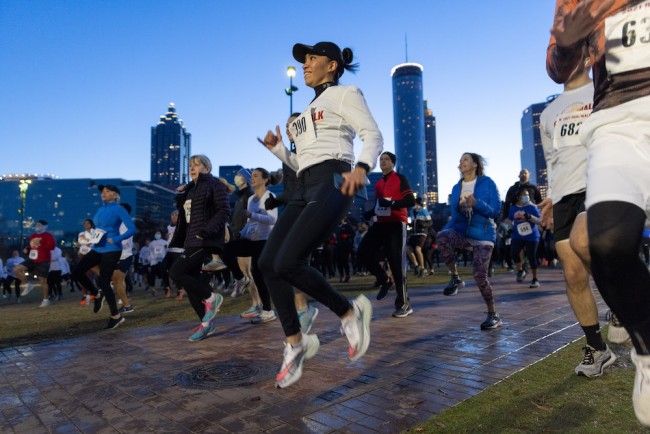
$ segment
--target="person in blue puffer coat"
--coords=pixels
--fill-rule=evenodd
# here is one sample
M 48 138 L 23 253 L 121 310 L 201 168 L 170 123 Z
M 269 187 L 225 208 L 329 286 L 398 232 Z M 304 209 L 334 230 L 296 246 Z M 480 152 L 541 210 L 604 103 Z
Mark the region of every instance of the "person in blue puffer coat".
M 488 312 L 487 318 L 481 325 L 481 330 L 488 330 L 500 327 L 502 323 L 499 315 L 496 311 L 491 286 L 487 278 L 489 264 L 496 238 L 496 229 L 495 220 L 500 214 L 500 197 L 496 185 L 492 179 L 484 175 L 485 160 L 480 155 L 473 153 L 463 153 L 458 167 L 461 173 L 461 180 L 453 187 L 450 200 L 451 217 L 448 223 L 438 235 L 437 241 L 441 256 L 452 274 L 451 279 L 443 294 L 449 296 L 457 294 L 459 288 L 464 287 L 464 283 L 459 277 L 456 262 L 456 250 L 468 248 L 473 249 L 473 275 L 486 304 Z

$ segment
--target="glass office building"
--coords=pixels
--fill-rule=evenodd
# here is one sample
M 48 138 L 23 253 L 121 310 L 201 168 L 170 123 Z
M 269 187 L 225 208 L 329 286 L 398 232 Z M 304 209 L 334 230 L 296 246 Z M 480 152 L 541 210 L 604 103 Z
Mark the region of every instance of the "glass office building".
M 548 190 L 548 180 L 547 167 L 544 155 L 540 129 L 540 116 L 543 111 L 558 95 L 553 95 L 548 98 L 546 102 L 537 103 L 533 104 L 524 110 L 521 118 L 522 148 L 520 152 L 521 168 L 525 168 L 529 170 L 530 174 L 530 182 L 537 185 L 543 198 L 545 198 Z
M 422 70 L 422 65 L 415 63 L 405 63 L 395 66 L 391 71 L 393 90 L 394 127 L 395 143 L 395 152 L 397 159 L 396 171 L 404 175 L 408 180 L 417 197 L 427 196 L 427 185 L 425 143 L 425 130 Z
M 17 176 L 7 175 L 0 182 L 0 244 L 13 248 L 21 246 L 21 232 L 25 239 L 32 235 L 35 222 L 42 219 L 48 221 L 48 230 L 61 245 L 69 246 L 76 242 L 78 233 L 83 230 L 83 221 L 88 218 L 92 219 L 102 203 L 98 185 L 115 184 L 121 191 L 121 202 L 132 205 L 132 216 L 136 222 L 145 221 L 162 230 L 168 225 L 170 215 L 175 206 L 174 200 L 175 192 L 152 183 L 140 181 L 130 181 L 116 178 L 108 179 L 56 179 L 49 177 L 23 175 Z M 28 186 L 22 195 L 20 187 L 21 181 Z
M 427 203 L 432 204 L 438 204 L 438 183 L 437 160 L 436 120 L 433 114 L 432 110 L 428 109 L 427 105 L 427 101 L 424 101 L 425 144 L 426 166 L 427 192 Z
M 167 114 L 161 116 L 157 125 L 151 128 L 151 182 L 167 188 L 175 188 L 179 185 L 189 182 L 189 158 L 191 154 L 191 134 L 187 132 L 182 120 L 178 117 L 174 104 L 170 103 Z

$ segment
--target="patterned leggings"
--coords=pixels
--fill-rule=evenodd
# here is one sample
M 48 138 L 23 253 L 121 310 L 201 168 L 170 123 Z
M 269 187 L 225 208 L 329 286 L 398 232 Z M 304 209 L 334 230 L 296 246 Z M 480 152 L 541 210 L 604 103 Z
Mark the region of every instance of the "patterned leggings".
M 494 303 L 492 288 L 487 278 L 488 270 L 493 247 L 489 245 L 479 245 L 477 246 L 472 246 L 473 254 L 473 260 L 472 264 L 473 272 L 473 276 L 484 300 L 488 304 Z M 452 229 L 442 231 L 438 234 L 437 241 L 441 256 L 444 262 L 449 266 L 455 264 L 456 258 L 456 249 L 463 249 L 469 245 L 464 235 L 457 231 Z

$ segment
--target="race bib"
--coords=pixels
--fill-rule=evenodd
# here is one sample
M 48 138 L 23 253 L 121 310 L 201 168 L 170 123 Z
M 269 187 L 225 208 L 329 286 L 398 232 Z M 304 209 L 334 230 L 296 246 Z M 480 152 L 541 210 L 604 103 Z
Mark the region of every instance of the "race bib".
M 156 246 L 154 249 L 154 254 L 157 256 L 162 256 L 164 252 L 164 248 L 161 246 Z
M 309 111 L 305 112 L 290 124 L 290 130 L 294 139 L 298 152 L 306 145 L 310 144 L 316 141 L 316 137 L 315 122 L 323 119 L 323 109 L 311 108 Z
M 586 107 L 578 107 L 570 108 L 559 115 L 556 119 L 553 131 L 553 142 L 554 148 L 563 148 L 577 146 L 582 146 L 579 136 L 580 128 L 582 124 L 589 116 L 591 112 L 591 103 Z
M 646 1 L 605 19 L 605 54 L 606 66 L 609 76 L 650 67 L 650 1 Z
M 38 250 L 32 249 L 29 253 L 29 259 L 34 260 L 38 259 Z
M 187 223 L 190 223 L 191 209 L 191 205 L 192 201 L 193 200 L 189 199 L 184 202 L 183 206 Z
M 103 237 L 106 233 L 107 232 L 101 229 L 96 228 L 92 230 L 91 235 L 89 242 L 92 244 L 96 244 L 100 242 Z
M 375 208 L 375 212 L 376 216 L 386 217 L 391 215 L 391 208 L 389 207 L 380 207 L 378 201 L 377 202 Z M 386 200 L 391 200 L 391 198 L 386 198 Z
M 517 226 L 517 230 L 518 234 L 522 236 L 526 236 L 532 234 L 533 230 L 531 225 L 529 222 L 525 222 L 518 225 Z
M 89 246 L 85 245 L 81 245 L 79 250 L 80 254 L 85 255 L 91 251 L 91 249 Z

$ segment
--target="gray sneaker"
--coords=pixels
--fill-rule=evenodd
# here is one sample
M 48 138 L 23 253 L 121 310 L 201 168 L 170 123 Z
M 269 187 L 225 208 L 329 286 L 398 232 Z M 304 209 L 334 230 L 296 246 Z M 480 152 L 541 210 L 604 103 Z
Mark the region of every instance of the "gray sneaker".
M 500 317 L 498 313 L 494 312 L 488 312 L 487 317 L 485 321 L 480 326 L 481 330 L 488 330 L 495 329 L 501 326 L 502 322 Z
M 575 372 L 578 376 L 595 377 L 602 375 L 605 368 L 613 364 L 617 358 L 607 345 L 604 351 L 596 350 L 588 345 L 583 347 L 584 353 L 583 361 L 575 368 Z
M 392 316 L 396 318 L 403 318 L 413 313 L 413 310 L 409 303 L 407 304 L 398 309 L 397 309 L 393 312 Z
M 308 305 L 307 309 L 298 312 L 299 321 L 301 326 L 301 330 L 304 334 L 308 334 L 312 327 L 314 320 L 318 316 L 319 310 L 311 305 Z
M 522 283 L 524 280 L 527 274 L 525 270 L 526 269 L 523 269 L 519 271 L 518 270 L 516 280 L 518 283 Z

